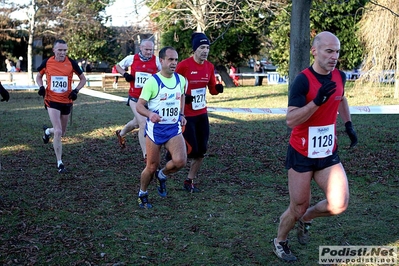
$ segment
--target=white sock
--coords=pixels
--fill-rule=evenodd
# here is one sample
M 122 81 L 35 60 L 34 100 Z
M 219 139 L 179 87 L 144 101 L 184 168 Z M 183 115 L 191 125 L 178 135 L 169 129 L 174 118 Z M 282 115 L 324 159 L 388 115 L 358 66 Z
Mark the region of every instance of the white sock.
M 158 176 L 160 180 L 161 179 L 162 180 L 167 178 L 165 174 L 163 172 L 164 169 L 161 169 L 159 172 Z
M 146 191 L 142 191 L 141 188 L 138 195 L 139 197 L 143 195 L 144 195 L 149 193 Z
M 49 129 L 48 127 L 45 131 L 46 136 L 47 135 L 50 135 L 51 134 L 49 130 Z
M 60 165 L 61 164 L 63 164 L 62 160 L 58 160 L 57 163 L 58 168 Z

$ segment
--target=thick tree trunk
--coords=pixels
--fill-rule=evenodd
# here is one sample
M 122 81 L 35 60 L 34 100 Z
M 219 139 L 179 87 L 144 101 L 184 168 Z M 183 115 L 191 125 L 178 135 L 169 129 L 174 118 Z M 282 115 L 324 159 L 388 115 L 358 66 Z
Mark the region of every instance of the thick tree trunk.
M 289 76 L 289 83 L 291 84 L 298 73 L 310 65 L 310 60 L 310 12 L 311 4 L 312 0 L 303 0 L 301 1 L 292 1 L 291 23 L 290 34 L 290 53 Z
M 217 70 L 226 87 L 228 88 L 235 87 L 235 85 L 233 81 L 229 75 L 228 71 L 227 70 L 224 66 L 216 66 L 216 70 Z

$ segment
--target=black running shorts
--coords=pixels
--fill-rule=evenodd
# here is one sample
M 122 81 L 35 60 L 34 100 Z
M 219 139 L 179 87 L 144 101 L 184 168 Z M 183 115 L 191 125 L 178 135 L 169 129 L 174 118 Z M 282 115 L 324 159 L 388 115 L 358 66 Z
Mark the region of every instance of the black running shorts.
M 195 116 L 186 117 L 187 123 L 184 130 L 183 135 L 185 139 L 187 147 L 187 152 L 188 158 L 203 158 L 207 150 L 209 137 L 209 123 L 208 114 L 207 113 Z
M 339 163 L 340 163 L 340 157 L 339 159 L 337 148 L 333 153 L 333 154 L 327 157 L 323 158 L 309 158 L 303 155 L 298 152 L 290 145 L 289 145 L 287 150 L 287 154 L 286 158 L 285 167 L 287 170 L 292 168 L 294 170 L 301 173 L 306 172 L 322 170 L 323 169 Z
M 45 101 L 45 108 L 52 108 L 60 111 L 61 113 L 61 115 L 69 115 L 71 111 L 73 104 L 71 103 L 61 103 L 50 101 Z

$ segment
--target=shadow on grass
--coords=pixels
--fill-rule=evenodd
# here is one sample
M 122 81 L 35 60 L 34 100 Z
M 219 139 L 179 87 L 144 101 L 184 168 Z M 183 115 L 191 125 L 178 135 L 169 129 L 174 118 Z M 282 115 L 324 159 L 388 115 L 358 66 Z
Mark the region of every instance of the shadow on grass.
M 0 105 L 1 121 L 1 133 L 0 238 L 0 262 L 5 265 L 208 265 L 282 265 L 272 252 L 270 241 L 275 237 L 279 217 L 289 203 L 284 163 L 288 137 L 283 116 L 224 113 L 210 113 L 211 135 L 208 152 L 198 178 L 201 193 L 191 194 L 181 190 L 188 167 L 168 178 L 168 198 L 158 198 L 154 181 L 149 186 L 150 200 L 154 205 L 153 210 L 139 210 L 136 200 L 139 184 L 139 175 L 144 167 L 136 133 L 127 136 L 127 150 L 119 150 L 114 133 L 132 118 L 131 111 L 125 104 L 95 99 L 84 96 L 79 98 L 73 112 L 73 119 L 63 143 L 63 159 L 69 171 L 64 175 L 56 173 L 54 152 L 51 143 L 44 145 L 41 140 L 42 124 L 49 123 L 47 113 L 35 95 L 21 92 L 13 95 L 13 102 Z M 347 149 L 349 142 L 340 121 L 338 129 L 341 158 L 346 169 L 351 188 L 350 208 L 343 215 L 316 220 L 312 228 L 312 242 L 306 246 L 299 245 L 295 240 L 295 231 L 290 234 L 292 249 L 300 260 L 296 265 L 317 265 L 319 245 L 399 245 L 398 239 L 397 214 L 399 194 L 397 124 L 392 122 L 397 116 L 353 116 L 354 124 L 360 139 L 357 149 Z M 313 203 L 323 198 L 322 193 L 314 186 Z

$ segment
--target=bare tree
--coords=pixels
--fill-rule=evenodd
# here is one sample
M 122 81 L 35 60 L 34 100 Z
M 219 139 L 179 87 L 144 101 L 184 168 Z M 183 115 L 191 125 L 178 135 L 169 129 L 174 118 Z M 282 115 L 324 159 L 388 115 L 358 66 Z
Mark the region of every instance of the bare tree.
M 378 1 L 370 1 L 364 10 L 364 14 L 360 22 L 360 28 L 359 35 L 364 43 L 366 50 L 366 56 L 362 68 L 363 73 L 359 82 L 363 87 L 366 80 L 369 84 L 379 84 L 385 77 L 383 70 L 395 70 L 394 79 L 395 77 L 395 87 L 394 98 L 399 98 L 399 38 L 397 37 L 399 30 L 399 2 L 395 0 L 380 0 Z
M 197 31 L 203 32 L 212 27 L 227 27 L 233 22 L 245 22 L 250 25 L 252 24 L 252 20 L 251 16 L 247 16 L 249 10 L 259 15 L 257 16 L 266 20 L 268 16 L 266 16 L 261 12 L 275 12 L 282 3 L 286 3 L 287 0 L 207 0 L 143 0 L 142 2 L 148 5 L 151 9 L 150 16 L 154 19 L 161 18 L 158 22 L 158 27 L 163 28 L 163 24 L 178 21 L 184 21 L 185 29 L 194 29 Z
M 29 81 L 31 85 L 34 85 L 35 83 L 33 75 L 33 44 L 35 33 L 35 29 L 36 13 L 38 9 L 35 0 L 31 0 L 28 13 L 29 26 L 28 31 L 28 39 L 27 60 L 27 68 Z

